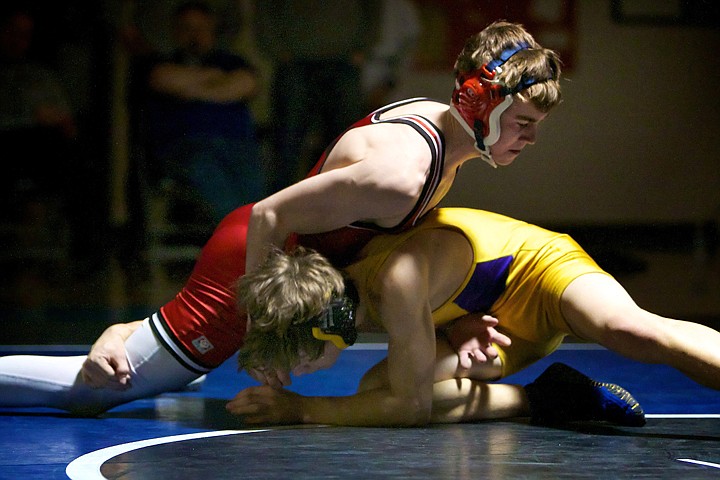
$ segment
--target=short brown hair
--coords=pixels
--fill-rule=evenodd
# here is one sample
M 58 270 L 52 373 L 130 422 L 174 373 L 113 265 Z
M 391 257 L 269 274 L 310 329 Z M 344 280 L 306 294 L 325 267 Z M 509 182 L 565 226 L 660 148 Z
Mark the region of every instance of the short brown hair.
M 529 48 L 518 52 L 505 63 L 496 78 L 512 90 L 518 86 L 523 78 L 536 80 L 536 83 L 517 94 L 523 99 L 532 102 L 541 112 L 547 112 L 561 102 L 561 91 L 559 82 L 561 71 L 560 59 L 556 52 L 542 47 L 522 25 L 503 21 L 498 21 L 491 24 L 481 31 L 468 39 L 462 51 L 457 58 L 454 68 L 456 78 L 473 71 L 499 57 L 503 51 L 525 43 Z

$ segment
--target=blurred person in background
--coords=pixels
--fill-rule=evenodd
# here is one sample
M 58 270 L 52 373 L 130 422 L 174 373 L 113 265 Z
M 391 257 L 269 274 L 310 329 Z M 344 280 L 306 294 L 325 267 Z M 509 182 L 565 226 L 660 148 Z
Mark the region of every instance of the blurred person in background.
M 213 226 L 237 206 L 263 198 L 264 181 L 254 119 L 247 103 L 258 89 L 258 80 L 254 69 L 245 58 L 219 47 L 217 41 L 217 20 L 209 5 L 203 2 L 190 1 L 179 5 L 174 12 L 173 23 L 174 50 L 169 54 L 152 55 L 146 67 L 146 94 L 141 122 L 146 128 L 146 151 L 151 188 L 156 188 L 164 182 L 170 182 L 192 200 L 196 200 L 199 209 L 190 214 L 206 214 L 207 222 Z
M 100 238 L 102 234 L 106 212 L 102 190 L 104 179 L 99 177 L 93 166 L 97 162 L 90 159 L 87 146 L 82 139 L 75 112 L 59 70 L 51 63 L 56 49 L 60 49 L 64 38 L 53 38 L 54 45 L 41 44 L 36 40 L 48 29 L 64 27 L 59 18 L 39 17 L 39 13 L 20 3 L 8 3 L 0 7 L 0 129 L 0 142 L 3 146 L 2 196 L 6 203 L 3 221 L 18 226 L 19 238 L 15 238 L 17 251 L 39 252 L 66 248 L 73 261 L 73 266 L 79 273 L 97 267 L 102 255 Z
M 376 41 L 381 9 L 379 0 L 341 0 L 329 2 L 320 0 L 269 0 L 256 3 L 255 30 L 258 49 L 271 60 L 274 70 L 270 96 L 271 100 L 274 154 L 269 165 L 268 193 L 273 193 L 301 179 L 326 145 L 365 113 L 361 77 L 363 65 Z

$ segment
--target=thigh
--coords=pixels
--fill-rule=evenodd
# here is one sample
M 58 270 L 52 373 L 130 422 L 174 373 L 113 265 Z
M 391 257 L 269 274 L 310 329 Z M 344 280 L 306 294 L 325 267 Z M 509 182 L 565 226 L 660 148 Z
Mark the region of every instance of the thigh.
M 627 292 L 615 279 L 607 275 L 591 273 L 577 278 L 570 283 L 561 296 L 561 311 L 569 327 L 576 336 L 582 339 L 599 343 L 603 343 L 608 332 L 624 328 L 623 324 L 631 325 L 639 322 L 644 312 L 640 309 Z
M 175 390 L 183 387 L 201 375 L 185 368 L 162 346 L 152 331 L 148 320 L 145 320 L 142 325 L 128 338 L 125 344 L 128 360 L 130 365 L 132 386 L 131 390 L 135 390 L 134 396 L 141 397 L 156 395 L 163 392 Z

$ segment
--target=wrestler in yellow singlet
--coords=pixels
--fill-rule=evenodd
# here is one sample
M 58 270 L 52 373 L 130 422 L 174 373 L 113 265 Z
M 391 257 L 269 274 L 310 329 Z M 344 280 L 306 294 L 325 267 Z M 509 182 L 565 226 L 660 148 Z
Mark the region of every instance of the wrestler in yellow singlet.
M 499 319 L 498 330 L 511 338 L 513 344 L 508 347 L 497 346 L 503 366 L 502 377 L 518 371 L 555 350 L 566 336 L 572 333 L 563 316 L 560 306 L 561 295 L 573 280 L 586 273 L 605 273 L 587 253 L 568 235 L 554 232 L 505 216 L 485 211 L 463 208 L 442 208 L 432 211 L 420 225 L 405 233 L 374 238 L 365 250 L 364 259 L 359 262 L 365 272 L 363 282 L 370 286 L 388 256 L 404 242 L 421 231 L 439 228 L 459 231 L 469 240 L 474 252 L 474 264 L 456 266 L 468 269 L 462 286 L 432 313 L 435 325 L 440 325 L 469 313 L 487 313 Z M 376 318 L 377 313 L 370 308 L 369 315 Z

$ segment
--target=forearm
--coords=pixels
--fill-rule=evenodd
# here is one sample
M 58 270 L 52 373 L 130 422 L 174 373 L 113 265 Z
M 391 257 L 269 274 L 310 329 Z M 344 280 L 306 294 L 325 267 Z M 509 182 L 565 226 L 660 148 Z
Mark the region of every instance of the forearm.
M 156 66 L 150 73 L 149 82 L 151 88 L 158 92 L 183 98 L 190 98 L 190 92 L 198 82 L 206 82 L 221 73 L 218 69 L 209 69 L 196 66 L 189 66 L 170 63 L 163 63 Z
M 223 103 L 243 100 L 251 96 L 255 93 L 257 86 L 256 76 L 250 70 L 240 70 L 229 72 L 225 72 L 217 68 L 166 64 L 162 64 L 155 68 L 151 74 L 150 85 L 156 91 L 188 100 L 198 100 L 210 102 Z
M 256 93 L 257 83 L 255 74 L 248 70 L 240 70 L 232 72 L 223 72 L 223 74 L 210 79 L 197 87 L 195 94 L 197 99 L 202 100 L 221 103 L 247 100 Z
M 282 247 L 286 237 L 289 233 L 282 230 L 274 210 L 270 208 L 265 208 L 261 201 L 253 206 L 247 232 L 246 241 L 246 273 L 254 271 L 263 261 L 270 247 Z
M 384 426 L 391 427 L 395 426 L 400 427 L 422 426 L 428 423 L 430 419 L 430 406 L 422 406 L 418 399 L 396 397 L 391 395 L 389 391 L 384 389 L 377 389 L 343 397 L 300 397 L 299 406 L 302 423 L 311 424 L 318 424 L 377 427 Z

